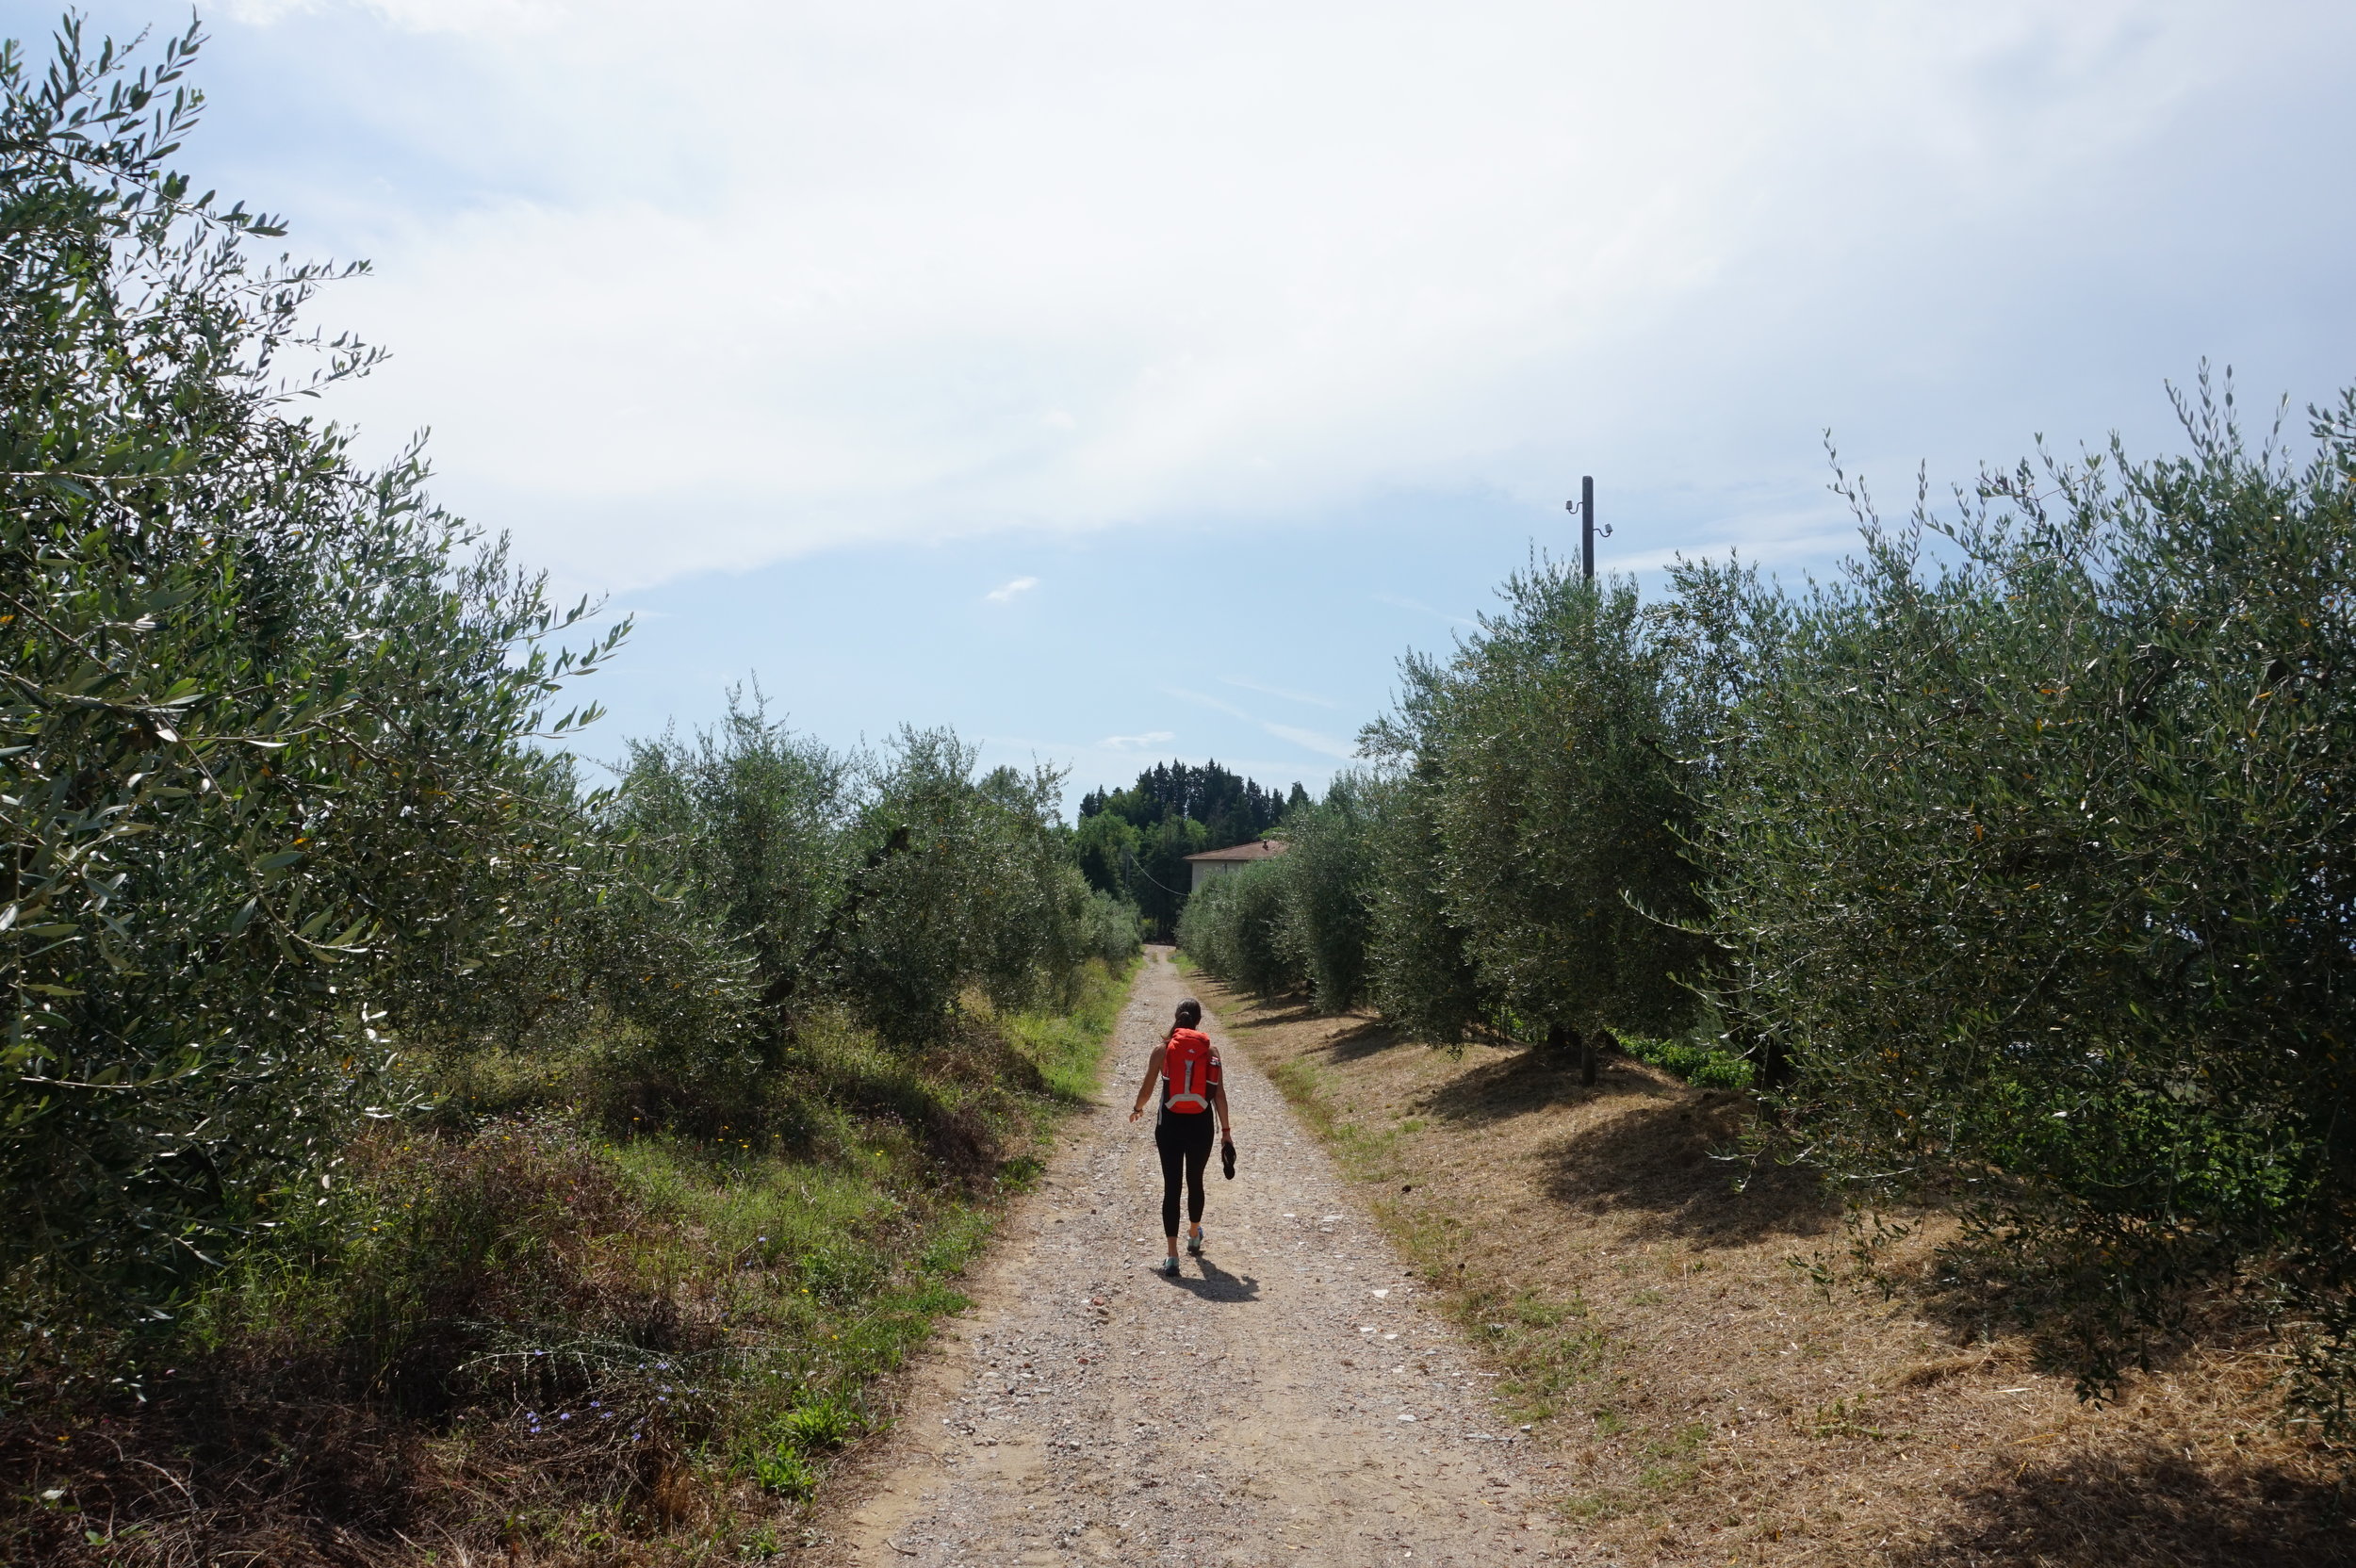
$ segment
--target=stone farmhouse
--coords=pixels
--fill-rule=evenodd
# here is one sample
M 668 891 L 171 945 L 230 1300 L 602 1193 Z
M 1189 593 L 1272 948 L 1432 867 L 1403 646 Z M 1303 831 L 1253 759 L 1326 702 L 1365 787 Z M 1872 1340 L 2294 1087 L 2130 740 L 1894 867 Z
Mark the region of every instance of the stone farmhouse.
M 1191 869 L 1189 893 L 1201 890 L 1205 885 L 1219 876 L 1283 853 L 1286 846 L 1284 840 L 1263 840 L 1185 857 Z

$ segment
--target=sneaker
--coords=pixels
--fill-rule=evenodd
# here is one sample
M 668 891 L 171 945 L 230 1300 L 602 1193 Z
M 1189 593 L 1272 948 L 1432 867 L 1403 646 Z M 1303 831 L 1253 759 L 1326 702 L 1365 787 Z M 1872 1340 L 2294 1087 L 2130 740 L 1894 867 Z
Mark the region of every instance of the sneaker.
M 1154 1266 L 1154 1271 L 1165 1276 L 1175 1278 L 1180 1274 L 1180 1265 L 1176 1256 L 1168 1256 Z
M 1188 1255 L 1198 1257 L 1203 1255 L 1207 1235 L 1199 1229 L 1186 1240 L 1186 1249 Z

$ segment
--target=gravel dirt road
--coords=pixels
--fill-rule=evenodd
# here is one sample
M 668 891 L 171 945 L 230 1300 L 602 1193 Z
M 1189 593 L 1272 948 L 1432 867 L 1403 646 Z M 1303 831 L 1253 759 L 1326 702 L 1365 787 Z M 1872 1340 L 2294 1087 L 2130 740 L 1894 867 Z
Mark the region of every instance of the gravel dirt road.
M 1241 1162 L 1232 1183 L 1211 1170 L 1207 1253 L 1174 1281 L 1158 1277 L 1160 1179 L 1148 1119 L 1130 1126 L 1125 1116 L 1147 1057 L 1186 990 L 1165 950 L 1152 948 L 1122 1017 L 1097 1103 L 1070 1121 L 1038 1189 L 1011 1215 L 1006 1234 L 970 1285 L 976 1303 L 915 1376 L 896 1426 L 843 1478 L 849 1499 L 823 1522 L 826 1543 L 803 1560 L 878 1568 L 1072 1564 L 1527 1564 L 1554 1558 L 1558 1543 L 1527 1471 L 1530 1448 L 1496 1408 L 1478 1362 L 1370 1223 L 1278 1092 L 1210 1022 L 1224 1061 Z

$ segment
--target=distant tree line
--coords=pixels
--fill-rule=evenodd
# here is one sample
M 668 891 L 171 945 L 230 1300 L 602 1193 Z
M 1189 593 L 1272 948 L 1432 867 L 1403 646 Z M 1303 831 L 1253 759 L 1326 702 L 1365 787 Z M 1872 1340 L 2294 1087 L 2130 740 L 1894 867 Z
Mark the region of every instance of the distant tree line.
M 1073 842 L 1079 864 L 1092 888 L 1137 906 L 1149 930 L 1164 940 L 1173 934 L 1190 885 L 1189 855 L 1252 842 L 1275 830 L 1292 809 L 1308 803 L 1307 792 L 1296 781 L 1287 796 L 1212 762 L 1197 767 L 1176 760 L 1141 771 L 1134 786 L 1121 791 L 1099 789 L 1082 797 Z
M 2312 415 L 2304 457 L 2277 436 L 2253 450 L 2203 375 L 2182 457 L 2025 462 L 1890 524 L 1843 478 L 1862 528 L 1860 550 L 1836 579 L 1790 593 L 1729 564 L 1678 563 L 1659 600 L 1541 563 L 1506 584 L 1503 605 L 1445 658 L 1408 658 L 1395 709 L 1362 736 L 1367 766 L 1286 823 L 1291 853 L 1220 880 L 1185 910 L 1180 941 L 1212 969 L 1256 989 L 1303 988 L 1333 1010 L 1369 1004 L 1429 1041 L 1521 1040 L 1595 1073 L 1598 1054 L 1618 1046 L 1759 1086 L 1774 1149 L 1812 1165 L 1862 1205 L 1934 1198 L 1960 1208 L 1967 1230 L 1942 1256 L 1949 1286 L 2017 1309 L 2045 1356 L 2099 1393 L 2209 1291 L 2238 1290 L 2274 1314 L 2301 1416 L 2348 1429 L 2356 1337 L 2356 392 Z

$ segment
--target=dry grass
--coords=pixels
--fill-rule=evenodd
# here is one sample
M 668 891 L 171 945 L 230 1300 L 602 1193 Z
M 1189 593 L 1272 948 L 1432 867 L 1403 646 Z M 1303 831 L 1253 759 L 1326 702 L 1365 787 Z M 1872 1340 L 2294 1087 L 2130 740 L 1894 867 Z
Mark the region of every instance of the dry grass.
M 160 1359 L 139 1369 L 143 1399 L 76 1398 L 64 1381 L 21 1380 L 0 1433 L 0 1466 L 12 1504 L 0 1543 L 34 1562 L 179 1565 L 223 1561 L 358 1564 L 400 1560 L 417 1544 L 457 1551 L 562 1538 L 570 1516 L 639 1517 L 695 1434 L 652 1396 L 656 1386 L 539 1343 L 556 1324 L 573 1345 L 627 1346 L 638 1359 L 707 1361 L 722 1347 L 726 1325 L 636 1264 L 678 1227 L 631 1189 L 611 1154 L 561 1123 L 503 1123 L 461 1137 L 421 1133 L 366 1136 L 348 1152 L 345 1221 L 319 1227 L 320 1246 L 255 1261 L 198 1303 L 178 1337 L 152 1348 Z
M 1709 1564 L 2314 1564 L 2356 1562 L 2356 1490 L 2339 1455 L 2284 1431 L 2262 1342 L 2226 1327 L 2178 1348 L 2107 1407 L 2084 1405 L 1972 1301 L 1937 1302 L 1908 1285 L 1946 1228 L 1932 1215 L 1886 1255 L 1890 1296 L 1853 1273 L 1840 1208 L 1797 1172 L 1724 1161 L 1743 1126 L 1739 1097 L 1697 1090 L 1641 1063 L 1614 1059 L 1593 1090 L 1521 1052 L 1475 1047 L 1457 1058 L 1405 1041 L 1366 1018 L 1317 1018 L 1296 1003 L 1256 1004 L 1200 981 L 1203 996 L 1375 1195 L 1373 1207 L 1489 1349 L 1561 1479 L 1564 1544 L 1580 1560 Z

